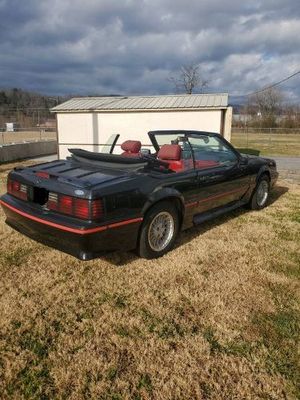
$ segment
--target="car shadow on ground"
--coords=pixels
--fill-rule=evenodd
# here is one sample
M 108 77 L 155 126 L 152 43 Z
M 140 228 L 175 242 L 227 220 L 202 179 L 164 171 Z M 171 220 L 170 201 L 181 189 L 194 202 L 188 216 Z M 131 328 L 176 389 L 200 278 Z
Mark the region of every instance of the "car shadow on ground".
M 237 148 L 238 151 L 243 154 L 253 155 L 258 156 L 260 155 L 260 151 L 256 149 L 246 148 Z
M 237 218 L 243 215 L 251 212 L 252 211 L 245 206 L 230 212 L 219 217 L 192 227 L 182 232 L 179 235 L 175 243 L 174 249 L 175 249 L 189 242 L 199 235 L 203 234 L 208 231 L 225 223 L 230 220 Z M 100 258 L 114 266 L 121 267 L 125 266 L 138 259 L 137 253 L 133 251 L 128 252 L 114 251 L 116 252 L 108 253 Z M 284 186 L 280 184 L 275 186 L 270 195 L 268 205 L 272 205 L 274 203 L 283 195 L 288 192 L 289 188 Z M 147 263 L 147 260 L 144 262 Z
M 272 190 L 270 194 L 268 205 L 270 205 L 274 203 L 283 195 L 289 191 L 289 188 L 287 187 L 282 185 L 282 182 L 279 183 L 281 184 L 276 185 Z

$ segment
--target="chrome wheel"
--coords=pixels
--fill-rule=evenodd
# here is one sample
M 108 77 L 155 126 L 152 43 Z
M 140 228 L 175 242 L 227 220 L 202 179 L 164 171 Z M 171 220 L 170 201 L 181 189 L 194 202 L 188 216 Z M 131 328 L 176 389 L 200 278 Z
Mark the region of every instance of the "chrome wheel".
M 165 249 L 171 241 L 173 237 L 175 229 L 175 226 L 173 217 L 168 211 L 163 211 L 154 216 L 154 217 L 150 224 L 148 231 L 148 241 L 150 246 L 153 251 L 159 252 Z
M 266 202 L 268 197 L 269 191 L 269 185 L 267 181 L 266 180 L 262 180 L 259 184 L 257 190 L 257 203 L 259 207 L 262 207 Z

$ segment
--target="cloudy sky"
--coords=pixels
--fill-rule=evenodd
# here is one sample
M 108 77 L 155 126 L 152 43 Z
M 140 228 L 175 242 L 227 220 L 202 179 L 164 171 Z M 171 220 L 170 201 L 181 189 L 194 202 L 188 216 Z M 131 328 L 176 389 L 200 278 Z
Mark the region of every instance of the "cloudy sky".
M 209 82 L 208 91 L 228 92 L 232 95 L 245 94 L 281 79 L 300 69 L 300 9 L 299 0 L 255 0 L 249 1 L 229 0 L 47 0 L 0 0 L 0 87 L 17 87 L 53 95 L 70 94 L 161 94 L 175 92 L 168 79 L 185 64 L 199 63 L 203 75 Z M 300 101 L 300 75 L 281 86 L 289 100 Z

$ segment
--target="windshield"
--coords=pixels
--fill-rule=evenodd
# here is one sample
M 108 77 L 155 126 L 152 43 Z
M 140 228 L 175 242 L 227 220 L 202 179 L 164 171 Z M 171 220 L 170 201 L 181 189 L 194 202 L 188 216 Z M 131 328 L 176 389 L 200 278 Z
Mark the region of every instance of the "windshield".
M 173 133 L 172 132 L 165 134 L 167 133 L 160 133 L 158 132 L 154 134 L 154 137 L 157 144 L 159 148 L 163 145 L 166 144 L 178 144 L 179 141 L 183 141 L 182 140 L 186 135 L 186 133 L 184 132 L 177 131 Z
M 170 144 L 175 141 L 177 141 L 177 140 L 180 135 L 177 133 L 175 134 L 169 134 L 159 135 L 155 135 L 155 138 L 159 146 L 160 147 L 165 144 Z
M 120 136 L 119 134 L 112 134 L 107 141 L 106 144 L 104 144 L 101 150 L 101 153 L 112 154 L 117 141 Z
M 180 172 L 194 169 L 217 168 L 221 166 L 230 167 L 234 165 L 238 160 L 238 156 L 232 147 L 219 135 L 207 132 L 197 131 L 171 130 L 169 131 L 155 131 L 149 132 L 150 138 L 157 152 L 157 158 L 163 161 L 167 161 L 170 169 L 176 172 Z

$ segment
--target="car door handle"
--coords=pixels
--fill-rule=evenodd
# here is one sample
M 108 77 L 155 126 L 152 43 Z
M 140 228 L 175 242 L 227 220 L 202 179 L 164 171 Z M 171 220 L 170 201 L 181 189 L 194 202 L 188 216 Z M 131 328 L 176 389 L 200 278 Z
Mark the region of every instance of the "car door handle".
M 201 182 L 210 182 L 215 181 L 219 179 L 219 175 L 209 175 L 205 176 L 198 176 L 198 181 Z

